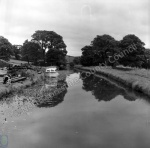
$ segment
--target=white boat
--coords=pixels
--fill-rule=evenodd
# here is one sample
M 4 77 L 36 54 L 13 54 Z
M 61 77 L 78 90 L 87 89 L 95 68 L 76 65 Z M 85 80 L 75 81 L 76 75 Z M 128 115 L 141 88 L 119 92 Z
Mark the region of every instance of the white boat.
M 57 67 L 55 66 L 51 66 L 47 68 L 46 69 L 46 75 L 52 77 L 56 77 L 60 74 L 57 72 Z
M 56 72 L 57 68 L 56 66 L 49 66 L 51 67 L 47 67 L 46 70 L 47 73 L 56 73 L 57 71 Z

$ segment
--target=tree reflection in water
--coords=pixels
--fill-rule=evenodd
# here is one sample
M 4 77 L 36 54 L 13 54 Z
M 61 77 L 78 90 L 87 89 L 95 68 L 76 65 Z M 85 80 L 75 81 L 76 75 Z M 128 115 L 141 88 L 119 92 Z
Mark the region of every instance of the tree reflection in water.
M 61 75 L 58 76 L 54 77 L 52 77 L 46 76 L 45 79 L 45 83 L 43 85 L 39 84 L 39 88 L 36 84 L 36 86 L 31 88 L 32 89 L 27 89 L 26 94 L 25 92 L 24 96 L 27 96 L 27 94 L 30 94 L 30 97 L 33 97 L 34 101 L 34 104 L 38 107 L 53 107 L 57 105 L 63 101 L 64 99 L 65 94 L 67 93 L 67 89 L 62 90 L 64 91 L 60 91 L 57 93 L 52 98 L 51 94 L 55 91 L 59 89 L 63 86 L 65 85 L 66 87 L 64 88 L 67 88 L 66 77 L 65 77 Z M 61 78 L 59 77 L 63 77 L 63 79 Z
M 115 86 L 114 84 L 108 81 L 103 78 L 95 77 L 97 76 L 92 75 L 88 77 L 87 78 L 85 74 L 82 74 L 82 75 L 81 79 L 83 80 L 83 84 L 82 88 L 86 91 L 91 91 L 92 93 L 98 101 L 109 101 L 115 98 L 116 96 L 121 95 L 127 100 L 131 101 L 135 101 L 138 97 L 134 94 L 133 96 L 133 92 L 130 92 L 125 89 L 124 89 L 120 87 Z M 144 99 L 146 99 L 145 97 Z
M 1 100 L 0 101 L 0 107 L 1 115 L 2 119 L 0 117 L 0 121 L 1 120 L 5 120 L 6 117 L 13 116 L 18 116 L 22 114 L 25 114 L 29 112 L 36 107 L 44 107 L 48 108 L 49 107 L 53 107 L 57 105 L 62 102 L 63 102 L 65 94 L 67 93 L 67 89 L 66 76 L 64 72 L 57 77 L 53 78 L 47 77 L 45 78 L 49 80 L 44 81 L 47 82 L 43 84 L 43 81 L 42 81 L 37 84 L 36 84 L 29 88 L 27 88 L 15 94 L 12 95 L 14 96 L 10 96 Z M 54 91 L 60 88 L 65 85 L 66 86 L 65 89 L 64 89 L 58 93 L 53 97 L 50 96 Z M 41 93 L 41 90 L 43 87 L 47 89 L 45 90 Z M 46 88 L 45 85 L 49 85 L 51 87 Z M 2 108 L 2 112 L 1 110 Z
M 50 83 L 46 85 L 49 85 L 48 90 L 44 91 L 42 95 L 41 97 L 40 95 L 40 99 L 36 98 L 37 102 L 36 100 L 36 105 L 39 107 L 53 107 L 57 105 L 62 102 L 63 102 L 66 92 L 67 94 L 67 89 L 64 89 L 62 92 L 60 89 L 65 85 L 66 87 L 64 88 L 67 88 L 66 78 L 64 79 L 52 78 L 48 78 L 50 79 L 49 81 Z M 55 91 L 57 90 L 59 90 L 61 91 L 58 91 L 58 93 L 52 97 L 49 95 Z

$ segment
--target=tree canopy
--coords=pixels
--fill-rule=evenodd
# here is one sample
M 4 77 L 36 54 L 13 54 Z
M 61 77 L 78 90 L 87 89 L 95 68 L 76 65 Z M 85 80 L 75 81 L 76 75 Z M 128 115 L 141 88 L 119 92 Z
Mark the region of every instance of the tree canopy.
M 144 44 L 145 46 L 144 42 L 142 42 L 137 36 L 130 34 L 132 35 L 127 35 L 124 37 L 123 38 L 120 42 L 120 47 L 121 51 L 119 52 L 124 52 L 125 54 L 125 51 L 129 51 L 127 52 L 129 53 L 125 56 L 124 56 L 119 60 L 120 64 L 127 66 L 130 65 L 128 66 L 132 66 L 141 67 L 146 61 L 145 55 L 144 53 L 145 49 Z M 130 51 L 132 51 L 132 52 L 128 52 Z
M 34 62 L 36 64 L 38 59 L 41 59 L 41 55 L 42 51 L 41 50 L 41 46 L 37 43 L 39 42 L 30 41 L 26 40 L 23 44 L 21 52 L 22 56 L 23 59 L 29 62 L 30 61 Z
M 86 46 L 81 49 L 82 50 L 81 63 L 81 64 L 85 66 L 89 66 L 94 65 L 94 51 L 92 50 L 92 46 Z
M 95 38 L 94 39 L 91 43 L 91 44 L 93 47 L 94 52 L 95 54 L 95 59 L 94 57 L 95 61 L 97 59 L 96 57 L 98 57 L 98 61 L 94 64 L 98 65 L 98 63 L 107 63 L 109 65 L 110 63 L 108 59 L 110 55 L 111 56 L 118 52 L 119 50 L 119 46 L 118 48 L 119 42 L 114 39 L 114 38 L 109 35 L 103 34 L 105 35 L 99 36 L 99 35 Z
M 85 66 L 99 65 L 101 63 L 105 63 L 110 64 L 110 62 L 108 60 L 109 56 L 114 54 L 115 53 L 119 51 L 119 42 L 114 39 L 114 38 L 109 35 L 104 35 L 100 36 L 98 35 L 92 40 L 94 41 L 92 41 L 90 46 L 86 46 L 81 49 L 82 53 L 81 60 L 81 64 Z
M 67 51 L 66 50 L 54 49 L 49 49 L 47 53 L 46 54 L 46 61 L 48 65 L 55 65 L 61 68 L 65 67 L 66 65 L 66 60 L 65 55 L 66 57 Z
M 7 40 L 9 39 L 7 39 L 2 36 L 0 36 L 0 58 L 7 61 L 10 59 L 11 55 L 13 55 L 13 51 L 12 48 L 13 50 L 12 44 Z
M 62 50 L 64 53 L 68 51 L 66 51 L 66 46 L 63 40 L 62 36 L 59 35 L 53 31 L 39 30 L 35 32 L 32 36 L 32 40 L 34 40 L 38 41 L 41 47 L 43 56 L 44 62 L 46 61 L 46 50 Z
M 145 49 L 144 54 L 145 52 L 146 62 L 142 65 L 145 65 L 142 67 L 149 68 L 150 68 L 150 49 Z
M 81 62 L 80 63 L 81 59 L 80 57 L 75 57 L 73 61 L 73 62 L 75 65 L 79 65 Z
M 93 40 L 89 46 L 86 46 L 81 49 L 82 53 L 81 60 L 81 64 L 85 66 L 96 66 L 100 64 L 112 66 L 119 64 L 126 66 L 130 66 L 143 67 L 147 64 L 145 49 L 144 45 L 145 45 L 138 37 L 132 34 L 127 35 L 120 41 L 115 40 L 114 38 L 109 35 L 103 34 L 105 35 L 97 35 Z

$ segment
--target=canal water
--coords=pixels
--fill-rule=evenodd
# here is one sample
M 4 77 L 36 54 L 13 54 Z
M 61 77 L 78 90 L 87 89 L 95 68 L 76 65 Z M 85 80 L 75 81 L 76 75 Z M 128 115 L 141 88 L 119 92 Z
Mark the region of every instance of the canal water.
M 48 95 L 43 96 L 40 101 L 35 97 L 40 97 L 41 93 L 36 96 L 35 91 L 40 92 L 43 84 L 39 84 L 39 86 L 33 86 L 32 90 L 27 89 L 14 96 L 7 98 L 1 102 L 1 135 L 7 135 L 8 141 L 8 148 L 150 148 L 150 103 L 147 98 L 145 98 L 130 91 L 120 87 L 106 79 L 99 77 L 92 76 L 85 77 L 81 76 L 80 72 L 73 72 L 66 75 L 62 74 L 63 78 L 53 80 L 53 86 L 46 87 L 52 91 L 53 91 L 65 84 L 66 88 L 58 92 L 58 94 L 52 98 L 48 97 Z M 17 112 L 16 107 L 20 106 L 21 102 L 25 102 L 26 105 L 33 104 L 24 111 Z M 28 92 L 29 96 L 26 96 Z M 32 96 L 32 98 L 28 97 Z

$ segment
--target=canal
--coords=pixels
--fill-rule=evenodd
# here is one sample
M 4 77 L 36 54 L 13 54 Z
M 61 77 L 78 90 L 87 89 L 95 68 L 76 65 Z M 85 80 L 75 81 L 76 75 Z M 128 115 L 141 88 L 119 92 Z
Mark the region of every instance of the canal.
M 28 88 L 19 93 L 0 101 L 1 115 L 1 134 L 4 134 L 8 136 L 8 148 L 150 148 L 150 103 L 147 98 L 136 94 L 133 92 L 117 86 L 117 85 L 101 77 L 96 77 L 92 75 L 88 77 L 81 77 L 80 72 L 71 72 L 66 74 L 62 74 L 60 78 L 53 78 L 53 85 L 49 85 L 47 88 L 53 91 L 65 84 L 65 89 L 49 100 L 48 95 L 49 91 L 45 92 L 41 92 L 43 83 L 39 83 L 39 85 L 32 88 Z M 25 105 L 26 105 L 26 109 L 20 109 Z M 50 81 L 48 77 L 46 81 Z M 41 93 L 43 96 L 40 98 Z M 45 95 L 42 93 L 48 93 Z M 39 96 L 40 100 L 37 99 Z

